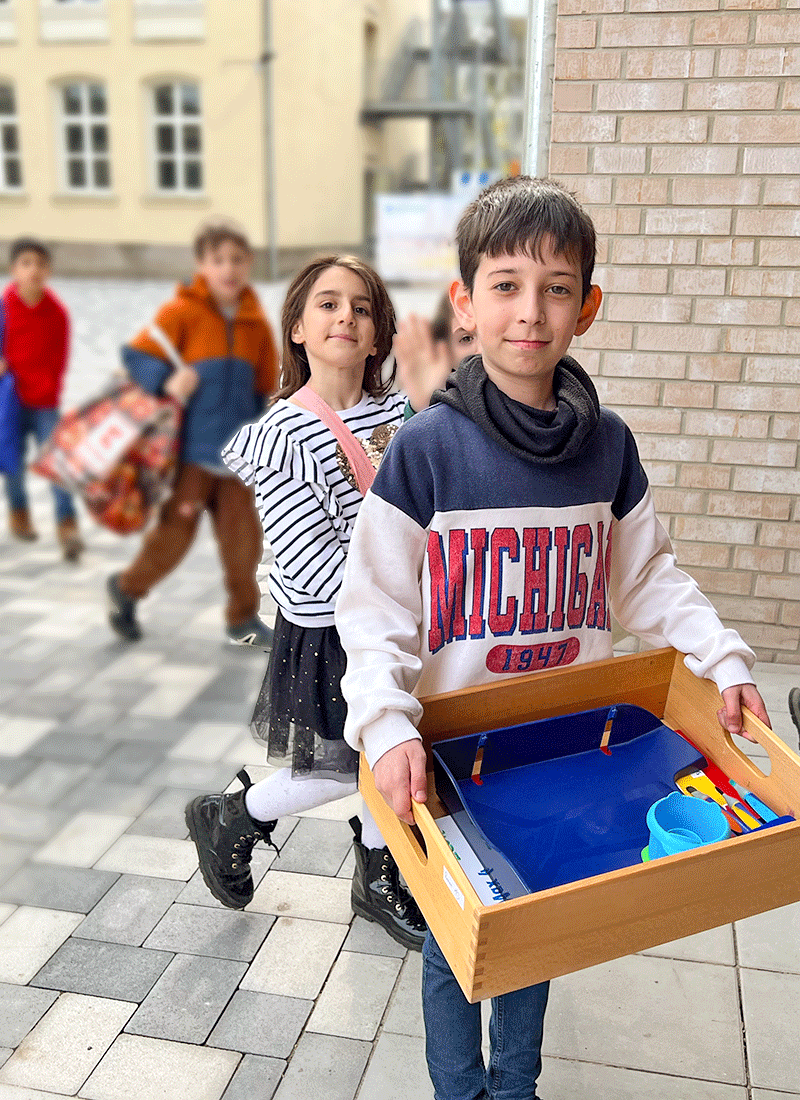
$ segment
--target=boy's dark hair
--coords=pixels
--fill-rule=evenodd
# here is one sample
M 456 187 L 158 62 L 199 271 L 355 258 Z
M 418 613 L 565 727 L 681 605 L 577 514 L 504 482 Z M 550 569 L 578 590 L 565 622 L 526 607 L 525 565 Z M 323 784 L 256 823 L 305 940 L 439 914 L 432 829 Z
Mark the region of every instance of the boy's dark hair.
M 355 273 L 363 280 L 369 294 L 371 315 L 375 328 L 376 353 L 366 358 L 363 385 L 363 389 L 373 397 L 383 396 L 391 389 L 395 374 L 394 367 L 388 378 L 382 379 L 382 367 L 391 350 L 393 336 L 396 330 L 396 315 L 382 278 L 371 267 L 358 257 L 350 255 L 327 255 L 311 261 L 295 276 L 287 292 L 281 315 L 282 341 L 281 386 L 272 401 L 289 397 L 303 386 L 311 378 L 305 347 L 292 339 L 292 331 L 297 322 L 301 320 L 309 294 L 318 277 L 325 271 L 333 267 L 344 267 Z
M 596 236 L 592 220 L 572 193 L 553 180 L 517 176 L 501 180 L 489 186 L 466 208 L 458 223 L 456 238 L 462 282 L 472 293 L 476 271 L 483 256 L 495 257 L 502 254 L 524 253 L 533 256 L 539 251 L 544 237 L 551 238 L 556 254 L 565 255 L 579 262 L 582 273 L 583 301 L 589 293 L 595 260 Z
M 50 251 L 46 245 L 39 239 L 31 237 L 21 237 L 13 241 L 10 246 L 9 253 L 9 264 L 13 265 L 20 255 L 26 252 L 35 252 L 49 264 L 52 262 L 52 256 Z
M 224 243 L 232 243 L 250 255 L 253 250 L 244 229 L 236 223 L 222 218 L 205 221 L 198 229 L 193 242 L 194 252 L 196 259 L 201 260 L 206 253 L 217 248 Z

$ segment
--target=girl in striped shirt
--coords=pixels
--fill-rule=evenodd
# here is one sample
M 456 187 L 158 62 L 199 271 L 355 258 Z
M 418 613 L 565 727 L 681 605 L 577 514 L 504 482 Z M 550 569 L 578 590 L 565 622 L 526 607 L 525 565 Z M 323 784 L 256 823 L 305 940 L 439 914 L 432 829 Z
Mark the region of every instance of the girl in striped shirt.
M 249 863 L 257 840 L 269 841 L 278 818 L 313 808 L 356 792 L 358 757 L 342 738 L 346 707 L 339 688 L 346 662 L 334 623 L 334 611 L 354 521 L 362 499 L 355 473 L 340 442 L 318 416 L 301 404 L 305 385 L 340 417 L 375 466 L 402 421 L 406 397 L 390 391 L 395 374 L 384 380 L 380 371 L 391 349 L 396 317 L 386 289 L 377 273 L 358 258 L 327 256 L 309 263 L 291 283 L 282 312 L 282 385 L 268 413 L 256 424 L 244 426 L 222 452 L 225 464 L 253 489 L 264 530 L 276 558 L 267 584 L 278 609 L 269 664 L 252 720 L 255 735 L 267 743 L 268 759 L 278 770 L 253 785 L 244 769 L 237 775 L 244 786 L 232 793 L 199 796 L 187 805 L 186 818 L 206 885 L 222 904 L 239 910 L 251 901 L 254 889 Z M 425 923 L 414 901 L 400 883 L 397 868 L 369 811 L 363 806 L 363 827 L 354 820 L 356 860 L 351 899 L 355 912 L 384 926 L 399 943 L 419 950 L 425 935 Z

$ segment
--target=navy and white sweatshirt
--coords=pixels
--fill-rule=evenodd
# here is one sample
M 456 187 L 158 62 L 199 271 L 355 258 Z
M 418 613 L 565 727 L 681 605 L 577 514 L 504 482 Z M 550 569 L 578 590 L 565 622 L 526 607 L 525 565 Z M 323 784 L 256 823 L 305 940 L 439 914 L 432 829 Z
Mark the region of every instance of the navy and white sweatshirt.
M 654 645 L 670 644 L 686 655 L 686 664 L 696 676 L 712 678 L 720 689 L 753 681 L 749 671 L 756 657 L 734 630 L 726 629 L 692 578 L 678 568 L 666 533 L 659 521 L 631 431 L 615 413 L 597 406 L 596 422 L 576 454 L 554 461 L 532 462 L 479 427 L 475 420 L 443 402 L 414 417 L 396 434 L 360 510 L 352 536 L 335 619 L 348 660 L 342 687 L 349 708 L 344 737 L 353 748 L 365 751 L 371 766 L 388 750 L 413 737 L 422 712 L 418 698 L 524 673 L 612 657 L 611 611 L 622 626 Z

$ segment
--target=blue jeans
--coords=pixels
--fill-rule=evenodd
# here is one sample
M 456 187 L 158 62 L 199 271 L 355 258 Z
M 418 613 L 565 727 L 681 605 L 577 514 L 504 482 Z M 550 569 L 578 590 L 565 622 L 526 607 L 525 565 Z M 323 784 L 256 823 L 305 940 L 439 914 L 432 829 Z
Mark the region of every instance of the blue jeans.
M 28 499 L 25 487 L 25 455 L 28 436 L 33 435 L 37 443 L 41 444 L 48 438 L 58 419 L 58 410 L 54 408 L 33 408 L 22 406 L 20 413 L 20 451 L 21 459 L 19 473 L 5 475 L 5 484 L 9 507 L 14 510 L 28 510 Z M 71 496 L 58 485 L 53 484 L 52 489 L 55 506 L 56 520 L 60 522 L 77 518 Z
M 536 1100 L 536 1082 L 541 1070 L 541 1049 L 544 1017 L 550 984 L 543 983 L 492 999 L 492 1009 L 489 1031 L 491 1053 L 488 1068 L 484 1066 L 481 1048 L 481 1006 L 467 1001 L 436 941 L 429 931 L 422 949 L 422 995 L 426 1037 L 426 1058 L 436 1100 Z

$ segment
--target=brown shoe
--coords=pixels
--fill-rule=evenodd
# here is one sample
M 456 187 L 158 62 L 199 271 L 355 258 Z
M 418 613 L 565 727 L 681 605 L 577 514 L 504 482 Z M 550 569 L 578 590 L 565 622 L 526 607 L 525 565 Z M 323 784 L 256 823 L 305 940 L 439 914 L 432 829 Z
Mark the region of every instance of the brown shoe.
M 57 526 L 57 536 L 63 550 L 65 560 L 74 562 L 78 560 L 85 547 L 80 537 L 76 521 L 72 519 L 67 519 L 59 522 Z
M 27 509 L 12 509 L 9 515 L 9 529 L 13 537 L 23 541 L 33 541 L 37 539 L 38 535 L 36 531 L 32 526 L 29 513 Z

